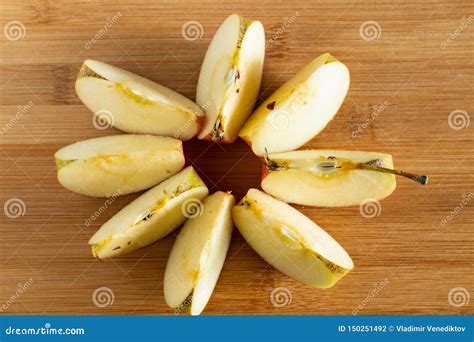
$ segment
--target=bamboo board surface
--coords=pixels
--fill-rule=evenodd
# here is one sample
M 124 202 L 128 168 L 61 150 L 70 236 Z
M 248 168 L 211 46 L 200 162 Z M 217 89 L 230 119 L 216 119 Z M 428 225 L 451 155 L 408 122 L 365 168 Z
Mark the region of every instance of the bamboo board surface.
M 351 255 L 357 267 L 334 288 L 326 290 L 311 289 L 274 270 L 249 247 L 235 229 L 227 260 L 205 314 L 473 314 L 474 298 L 473 264 L 474 188 L 474 124 L 466 125 L 474 111 L 474 4 L 470 1 L 278 1 L 206 1 L 103 1 L 1 1 L 2 26 L 0 72 L 1 87 L 0 104 L 0 197 L 2 205 L 18 197 L 26 207 L 18 219 L 0 215 L 0 312 L 16 314 L 175 314 L 164 302 L 162 283 L 167 257 L 175 238 L 173 234 L 156 244 L 117 259 L 99 262 L 91 257 L 87 241 L 99 226 L 138 195 L 123 196 L 114 201 L 89 227 L 84 224 L 106 201 L 69 193 L 57 183 L 53 155 L 60 147 L 83 139 L 120 133 L 116 129 L 98 130 L 92 125 L 92 115 L 75 95 L 74 80 L 84 58 L 104 61 L 143 75 L 194 99 L 199 69 L 211 38 L 222 21 L 232 12 L 260 20 L 266 28 L 267 48 L 260 102 L 309 61 L 324 52 L 331 52 L 351 70 L 351 91 L 333 122 L 305 147 L 378 151 L 392 154 L 397 168 L 429 174 L 431 183 L 425 188 L 400 178 L 395 192 L 382 202 L 378 216 L 371 218 L 362 217 L 359 208 L 298 208 L 334 236 Z M 211 190 L 232 190 L 239 200 L 249 187 L 259 187 L 260 163 L 243 142 L 222 146 L 194 140 L 184 145 L 188 164 L 194 165 Z M 93 292 L 104 286 L 113 292 L 113 301 L 104 307 L 93 304 Z M 182 30 L 190 20 L 199 22 L 197 37 Z M 4 28 L 18 25 L 19 34 Z

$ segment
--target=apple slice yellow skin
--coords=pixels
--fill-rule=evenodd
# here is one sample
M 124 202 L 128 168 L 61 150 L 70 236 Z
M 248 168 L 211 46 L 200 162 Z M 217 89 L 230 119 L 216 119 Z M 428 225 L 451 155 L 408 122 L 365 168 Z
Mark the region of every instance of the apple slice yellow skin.
M 87 196 L 98 197 L 107 197 L 123 195 L 144 190 L 179 172 L 185 164 L 181 141 L 173 138 L 148 135 L 133 135 L 119 135 L 96 138 L 78 142 L 67 146 L 57 151 L 55 157 L 57 168 L 57 176 L 60 184 L 70 191 Z
M 203 311 L 211 296 L 224 263 L 231 238 L 233 226 L 231 215 L 231 210 L 235 203 L 235 199 L 231 194 L 223 192 L 217 192 L 204 199 L 201 215 L 189 219 L 182 228 L 172 249 L 168 261 L 164 278 L 164 293 L 167 304 L 172 308 L 182 307 L 184 303 L 188 303 L 187 309 L 191 315 L 198 315 Z
M 368 199 L 380 200 L 390 195 L 396 189 L 396 180 L 394 175 L 385 173 L 359 169 L 330 172 L 322 172 L 314 167 L 310 168 L 296 167 L 289 166 L 289 169 L 278 170 L 278 165 L 292 165 L 297 166 L 302 163 L 308 163 L 315 165 L 319 162 L 333 158 L 348 160 L 357 163 L 366 163 L 377 160 L 378 165 L 390 169 L 394 169 L 392 155 L 373 152 L 333 150 L 303 150 L 281 153 L 269 154 L 268 159 L 274 165 L 269 167 L 264 160 L 263 165 L 263 170 L 261 186 L 265 192 L 281 200 L 291 203 L 310 206 L 333 207 L 339 207 L 359 205 Z
M 295 150 L 310 140 L 326 127 L 338 111 L 349 89 L 350 77 L 347 67 L 327 53 L 316 58 L 283 85 L 255 110 L 240 131 L 239 136 L 250 146 L 256 155 L 263 156 L 266 152 L 271 153 L 283 152 Z
M 182 140 L 188 140 L 197 134 L 204 119 L 204 115 L 199 106 L 179 93 L 140 76 L 114 66 L 94 60 L 86 60 L 83 65 L 78 75 L 75 86 L 77 95 L 86 106 L 93 112 L 104 116 L 103 120 L 108 120 L 111 125 L 123 131 L 130 133 L 153 134 L 173 137 Z
M 259 91 L 262 75 L 265 50 L 265 35 L 263 25 L 258 21 L 247 20 L 234 13 L 226 19 L 216 33 L 208 49 L 202 65 L 197 88 L 196 102 L 205 109 L 206 115 L 205 123 L 199 135 L 199 139 L 208 140 L 224 143 L 233 143 L 238 137 L 239 131 L 253 109 Z
M 162 238 L 184 223 L 188 216 L 192 214 L 196 208 L 191 208 L 208 195 L 208 189 L 202 180 L 192 167 L 188 167 L 179 173 L 161 183 L 143 194 L 121 210 L 101 227 L 91 238 L 89 242 L 93 256 L 100 259 L 108 258 L 125 254 L 139 248 L 144 247 Z
M 233 208 L 232 213 L 234 223 L 240 232 L 249 244 L 264 260 L 283 273 L 303 283 L 316 288 L 328 288 L 333 286 L 353 268 L 353 262 L 345 250 L 327 233 L 307 217 L 286 203 L 279 201 L 257 189 L 250 189 L 245 197 Z

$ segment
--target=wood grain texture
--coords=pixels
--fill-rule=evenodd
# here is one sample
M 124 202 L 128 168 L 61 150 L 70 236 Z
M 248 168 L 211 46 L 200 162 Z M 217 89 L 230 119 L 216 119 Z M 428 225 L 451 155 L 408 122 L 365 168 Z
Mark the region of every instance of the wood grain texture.
M 0 155 L 0 198 L 2 205 L 11 198 L 19 198 L 27 205 L 24 215 L 14 219 L 0 214 L 0 308 L 6 314 L 174 314 L 164 303 L 162 283 L 166 260 L 175 237 L 171 235 L 156 244 L 120 258 L 99 262 L 91 257 L 87 242 L 98 227 L 137 195 L 122 196 L 111 204 L 89 227 L 84 224 L 104 203 L 104 199 L 88 198 L 68 192 L 57 183 L 53 153 L 62 146 L 83 139 L 120 133 L 114 129 L 99 131 L 92 126 L 92 116 L 75 95 L 73 82 L 83 60 L 91 57 L 143 75 L 194 99 L 199 69 L 210 40 L 220 24 L 231 12 L 261 20 L 267 32 L 267 50 L 260 102 L 312 58 L 329 51 L 348 66 L 351 72 L 351 89 L 335 120 L 306 147 L 379 151 L 393 154 L 397 168 L 427 173 L 431 183 L 425 188 L 400 178 L 394 195 L 381 202 L 381 213 L 375 218 L 362 218 L 358 208 L 298 208 L 333 235 L 351 254 L 357 267 L 332 290 L 315 290 L 296 282 L 271 268 L 234 232 L 227 261 L 205 314 L 472 314 L 474 298 L 460 308 L 449 304 L 448 293 L 458 286 L 474 297 L 473 258 L 474 193 L 474 124 L 456 131 L 447 123 L 450 112 L 464 110 L 468 120 L 474 113 L 474 5 L 471 0 L 353 1 L 181 1 L 138 1 L 1 1 L 1 27 L 18 20 L 25 26 L 25 36 L 15 41 L 1 36 Z M 188 163 L 194 165 L 212 190 L 231 190 L 239 199 L 249 187 L 259 187 L 260 163 L 242 142 L 221 146 L 192 140 L 184 145 Z M 99 287 L 109 287 L 114 293 L 114 304 L 101 308 L 93 304 L 92 294 Z M 189 21 L 198 21 L 204 29 L 201 39 L 184 40 L 181 27 Z M 370 42 L 361 38 L 360 26 L 370 20 L 380 25 L 380 36 Z M 283 287 L 292 295 L 290 304 L 279 307 L 271 304 L 272 290 Z M 121 17 L 88 49 L 85 45 L 120 11 Z M 444 226 L 441 219 L 458 210 Z M 23 293 L 18 293 L 18 286 L 30 282 Z M 23 112 L 18 108 L 31 102 L 31 108 Z M 375 109 L 386 101 L 386 108 L 379 113 Z

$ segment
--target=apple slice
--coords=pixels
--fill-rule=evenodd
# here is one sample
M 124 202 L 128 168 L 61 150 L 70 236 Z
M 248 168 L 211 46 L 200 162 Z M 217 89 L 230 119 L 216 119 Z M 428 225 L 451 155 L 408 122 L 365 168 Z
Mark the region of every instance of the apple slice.
M 97 138 L 78 142 L 67 146 L 56 152 L 55 157 L 58 179 L 62 186 L 71 191 L 88 196 L 99 197 L 108 197 L 128 194 L 146 189 L 175 174 L 183 168 L 185 161 L 182 148 L 182 142 L 177 139 L 166 137 L 147 135 L 117 135 Z
M 199 135 L 199 139 L 212 140 L 217 142 L 230 143 L 234 142 L 238 136 L 238 132 L 253 109 L 259 91 L 262 74 L 265 50 L 265 37 L 263 25 L 258 21 L 245 20 L 237 14 L 233 14 L 226 19 L 216 33 L 207 51 L 200 73 L 197 89 L 196 102 L 206 111 L 206 119 L 205 124 Z
M 93 256 L 102 259 L 124 254 L 148 245 L 160 239 L 181 225 L 189 217 L 193 216 L 200 208 L 202 199 L 206 197 L 208 193 L 207 187 L 192 167 L 188 167 L 179 173 L 161 183 L 143 194 L 125 207 L 103 225 L 91 238 L 89 242 Z
M 349 72 L 346 66 L 327 53 L 315 59 L 272 94 L 250 117 L 240 132 L 240 137 L 249 144 L 256 155 L 263 156 L 265 152 L 271 153 L 295 150 L 316 136 L 334 117 L 341 105 L 348 91 L 350 80 Z
M 372 152 L 356 151 L 318 150 L 303 150 L 291 152 L 270 154 L 264 158 L 262 181 L 261 186 L 265 192 L 287 202 L 312 206 L 337 207 L 344 206 L 359 205 L 368 199 L 383 199 L 392 193 L 396 187 L 395 174 L 408 177 L 422 184 L 426 184 L 428 180 L 426 176 L 407 173 L 393 169 L 392 155 Z
M 164 279 L 164 293 L 167 304 L 172 308 L 181 308 L 186 309 L 193 315 L 199 315 L 204 309 L 212 294 L 222 268 L 231 238 L 233 226 L 231 215 L 231 210 L 235 202 L 234 196 L 224 192 L 217 192 L 204 199 L 201 215 L 189 219 L 182 228 L 171 251 L 166 268 Z
M 171 136 L 185 141 L 196 135 L 204 118 L 203 114 L 198 105 L 180 94 L 172 90 L 147 79 L 127 71 L 102 62 L 86 59 L 77 77 L 75 88 L 78 96 L 87 107 L 115 127 L 125 132 Z
M 233 220 L 240 232 L 253 249 L 264 259 L 274 267 L 289 276 L 312 287 L 327 288 L 331 287 L 353 268 L 353 262 L 345 250 L 327 233 L 307 217 L 286 203 L 279 201 L 257 189 L 250 189 L 246 195 L 232 210 Z

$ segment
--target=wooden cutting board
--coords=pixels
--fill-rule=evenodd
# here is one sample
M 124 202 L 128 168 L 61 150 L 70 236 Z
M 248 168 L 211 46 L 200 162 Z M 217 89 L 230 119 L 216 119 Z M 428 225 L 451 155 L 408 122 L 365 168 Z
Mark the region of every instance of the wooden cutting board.
M 331 52 L 349 67 L 352 79 L 349 94 L 334 121 L 306 147 L 378 151 L 393 154 L 397 168 L 429 174 L 431 182 L 426 188 L 400 178 L 396 192 L 382 202 L 378 216 L 365 219 L 358 208 L 298 208 L 334 236 L 352 256 L 357 267 L 332 290 L 313 289 L 298 283 L 271 268 L 243 240 L 235 230 L 224 268 L 205 314 L 473 314 L 474 290 L 473 272 L 474 178 L 474 124 L 467 124 L 474 114 L 474 4 L 470 1 L 312 1 L 222 1 L 139 1 L 104 1 L 1 1 L 1 75 L 0 197 L 2 205 L 12 204 L 11 199 L 20 199 L 20 217 L 14 218 L 0 215 L 0 311 L 11 314 L 174 314 L 164 303 L 162 282 L 165 264 L 175 238 L 174 234 L 153 245 L 117 259 L 100 262 L 92 258 L 86 241 L 109 218 L 138 195 L 123 196 L 116 200 L 88 227 L 84 222 L 103 206 L 106 200 L 83 197 L 66 191 L 57 183 L 53 152 L 77 140 L 120 133 L 116 129 L 95 130 L 91 114 L 75 95 L 74 80 L 84 58 L 98 59 L 142 75 L 178 91 L 194 100 L 199 69 L 211 38 L 222 21 L 232 12 L 263 21 L 267 35 L 267 48 L 260 102 L 305 64 L 323 52 Z M 192 140 L 184 145 L 188 163 L 195 166 L 211 190 L 232 191 L 239 199 L 250 187 L 259 187 L 260 163 L 241 141 L 227 146 Z M 94 291 L 101 301 L 94 305 Z M 191 24 L 197 32 L 185 28 Z

